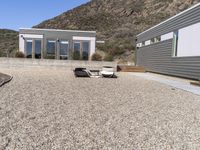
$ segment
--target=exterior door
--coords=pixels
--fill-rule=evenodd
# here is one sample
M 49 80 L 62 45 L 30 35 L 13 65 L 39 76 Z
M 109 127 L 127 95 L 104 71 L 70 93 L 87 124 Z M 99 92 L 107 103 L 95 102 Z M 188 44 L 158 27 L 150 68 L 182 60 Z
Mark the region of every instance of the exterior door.
M 81 42 L 74 42 L 73 50 L 74 49 L 73 55 L 73 59 L 76 60 L 80 60 L 81 57 L 80 53 L 81 55 Z
M 90 42 L 88 41 L 76 41 L 74 42 L 74 46 L 73 59 L 76 60 L 87 60 L 89 59 L 90 49 Z
M 60 44 L 60 50 L 59 55 L 60 53 L 60 59 L 63 60 L 67 60 L 69 57 L 69 42 L 67 41 L 61 41 Z
M 47 40 L 47 45 L 46 49 L 47 47 L 46 54 L 46 58 L 49 59 L 55 59 L 56 57 L 56 40 Z
M 25 52 L 26 58 L 32 58 L 33 42 L 33 40 L 26 40 L 26 54 Z
M 33 39 L 27 39 L 26 42 L 25 52 L 26 58 L 32 58 L 41 59 L 42 42 L 41 40 Z
M 82 42 L 82 59 L 84 60 L 88 60 L 89 59 L 89 55 L 90 51 L 89 53 L 90 49 L 90 42 L 86 41 Z
M 41 55 L 42 51 L 41 50 L 42 48 L 42 44 L 41 40 L 35 40 L 34 44 L 35 43 L 34 49 L 35 47 L 35 58 L 37 59 L 41 59 Z

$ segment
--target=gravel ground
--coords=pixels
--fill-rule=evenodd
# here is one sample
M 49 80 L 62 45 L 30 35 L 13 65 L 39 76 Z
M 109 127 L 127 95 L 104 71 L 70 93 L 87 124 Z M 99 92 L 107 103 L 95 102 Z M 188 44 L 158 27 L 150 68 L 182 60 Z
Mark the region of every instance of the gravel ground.
M 13 80 L 9 83 L 0 88 L 0 149 L 19 150 L 48 150 L 55 149 L 62 150 L 67 149 L 71 150 L 86 149 L 94 149 L 131 150 L 133 149 L 138 150 L 145 149 L 156 150 L 179 149 L 183 150 L 192 149 L 200 149 L 200 97 L 187 92 L 172 88 L 168 86 L 133 76 L 127 73 L 121 73 L 119 79 L 75 78 L 71 72 L 60 69 L 55 70 L 47 69 L 31 68 L 33 69 L 0 69 L 0 72 L 7 73 L 13 75 Z

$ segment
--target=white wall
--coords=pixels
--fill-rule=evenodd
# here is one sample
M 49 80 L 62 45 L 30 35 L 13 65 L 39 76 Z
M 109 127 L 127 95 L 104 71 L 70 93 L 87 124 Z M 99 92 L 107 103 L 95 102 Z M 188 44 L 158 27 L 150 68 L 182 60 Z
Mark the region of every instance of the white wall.
M 83 40 L 88 41 L 90 41 L 90 57 L 95 53 L 96 45 L 96 38 L 94 37 L 85 37 L 73 36 L 73 40 L 78 40 L 85 41 Z
M 151 43 L 151 41 L 149 40 L 147 41 L 145 41 L 145 46 L 152 44 Z
M 198 24 L 195 24 L 185 28 L 179 30 L 178 41 L 177 55 L 178 57 L 195 56 L 200 56 L 200 23 L 196 23 Z
M 138 48 L 142 47 L 142 43 L 137 43 L 137 47 L 140 47 Z
M 43 39 L 43 35 L 29 34 L 19 34 L 19 51 L 23 52 L 24 54 L 25 52 L 25 41 L 26 37 L 28 39 Z
M 163 41 L 168 40 L 173 38 L 173 32 L 171 32 L 164 35 L 161 35 L 161 41 Z

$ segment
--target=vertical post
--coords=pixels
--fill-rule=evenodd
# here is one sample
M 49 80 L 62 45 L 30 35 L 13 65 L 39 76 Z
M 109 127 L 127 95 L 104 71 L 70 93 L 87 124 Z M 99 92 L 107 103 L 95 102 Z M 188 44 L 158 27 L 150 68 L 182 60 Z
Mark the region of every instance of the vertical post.
M 60 58 L 60 41 L 57 37 L 56 48 L 56 59 L 59 60 Z
M 80 60 L 84 59 L 83 58 L 83 41 L 80 41 Z
M 137 44 L 137 38 L 135 38 L 135 66 L 137 66 L 137 49 L 138 51 Z
M 48 40 L 44 39 L 43 44 L 43 57 L 44 59 L 47 58 L 47 41 Z
M 33 38 L 32 43 L 32 57 L 34 60 L 35 56 L 35 40 Z
M 43 57 L 44 53 L 43 55 L 44 51 L 43 39 L 41 39 L 41 59 L 45 58 Z

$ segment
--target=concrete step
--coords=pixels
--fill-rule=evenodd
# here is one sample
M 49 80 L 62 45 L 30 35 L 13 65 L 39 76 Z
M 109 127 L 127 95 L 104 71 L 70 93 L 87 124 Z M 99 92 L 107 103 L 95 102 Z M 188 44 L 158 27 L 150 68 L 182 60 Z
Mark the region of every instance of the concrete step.
M 137 66 L 130 66 L 122 65 L 118 65 L 117 67 L 117 71 L 120 72 L 146 72 L 145 68 Z
M 200 81 L 195 81 L 197 82 L 191 82 L 192 85 L 199 86 L 200 88 Z

